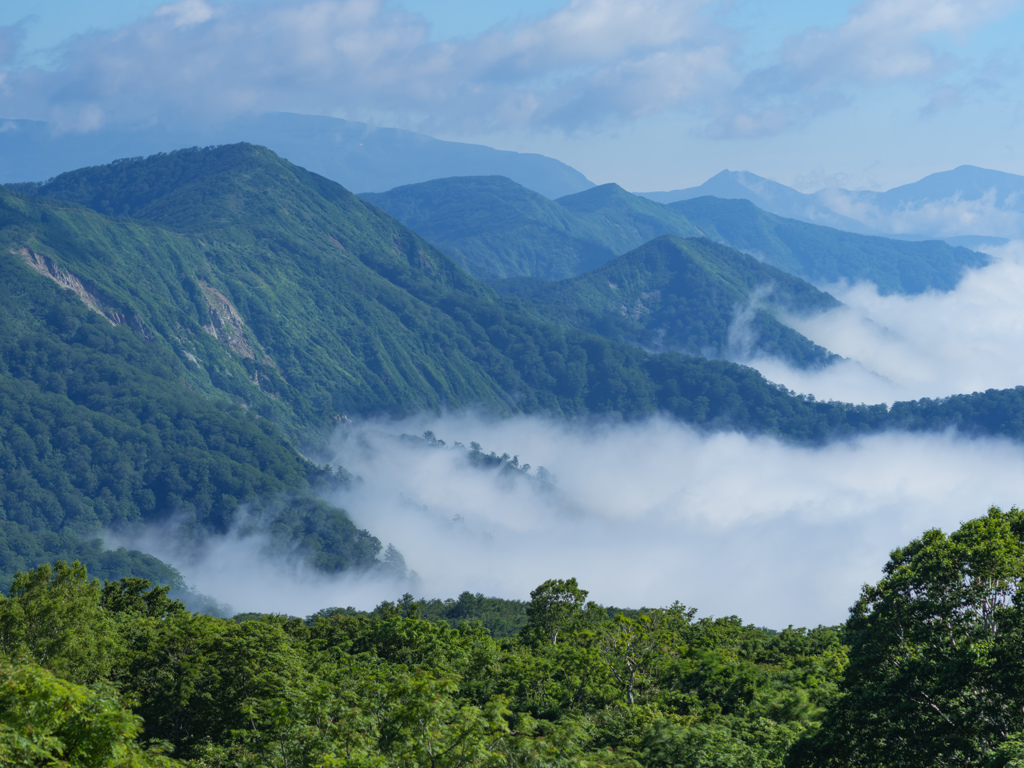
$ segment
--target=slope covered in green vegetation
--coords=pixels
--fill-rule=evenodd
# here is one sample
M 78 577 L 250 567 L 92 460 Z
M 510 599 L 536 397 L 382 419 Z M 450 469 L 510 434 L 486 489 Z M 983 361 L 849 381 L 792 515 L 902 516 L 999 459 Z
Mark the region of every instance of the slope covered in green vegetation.
M 642 351 L 537 319 L 468 276 L 447 258 L 392 219 L 335 184 L 295 167 L 263 148 L 237 145 L 206 150 L 189 150 L 67 173 L 36 189 L 33 198 L 9 195 L 12 223 L 0 230 L 15 261 L 41 263 L 85 285 L 99 310 L 174 351 L 200 390 L 243 404 L 298 433 L 324 427 L 343 415 L 408 414 L 424 409 L 482 407 L 498 412 L 544 412 L 565 416 L 614 411 L 631 418 L 666 410 L 700 423 L 745 427 L 774 423 L 773 409 L 810 411 L 749 369 L 687 357 L 658 359 Z M 783 430 L 796 436 L 818 432 L 818 427 L 790 422 Z
M 481 279 L 531 276 L 554 281 L 583 273 L 660 235 L 696 236 L 702 233 L 683 217 L 661 205 L 630 194 L 617 185 L 608 184 L 552 201 L 502 177 L 466 177 L 436 180 L 397 188 L 385 193 L 365 194 L 361 197 L 384 210 L 435 245 L 473 275 Z
M 805 314 L 836 308 L 840 303 L 802 280 L 732 249 L 704 239 L 686 240 L 663 235 L 591 272 L 554 283 L 528 277 L 495 282 L 497 290 L 523 298 L 537 313 L 569 326 L 600 334 L 605 337 L 650 348 L 672 349 L 710 357 L 745 357 L 755 352 L 778 357 L 800 367 L 823 365 L 835 357 L 781 322 L 774 313 L 780 311 Z
M 471 274 L 481 279 L 520 276 L 535 276 L 547 279 L 558 279 L 581 273 L 600 265 L 616 255 L 614 248 L 605 242 L 599 227 L 550 200 L 502 176 L 446 178 L 397 188 L 384 193 L 362 194 L 362 198 L 385 211 L 438 247 Z
M 574 579 L 549 580 L 533 591 L 519 630 L 498 642 L 478 623 L 431 622 L 411 596 L 366 615 L 348 611 L 322 611 L 306 620 L 281 616 L 244 616 L 233 622 L 193 613 L 137 580 L 91 585 L 83 568 L 61 564 L 20 574 L 0 611 L 0 758 L 11 763 L 33 753 L 76 763 L 89 754 L 98 766 L 120 753 L 134 766 L 309 766 L 342 765 L 457 768 L 463 766 L 546 765 L 605 766 L 714 766 L 724 754 L 751 768 L 779 766 L 789 747 L 814 731 L 826 707 L 834 702 L 847 653 L 835 628 L 776 632 L 745 625 L 736 617 L 713 619 L 677 604 L 666 609 L 618 612 L 593 604 Z M 52 629 L 47 637 L 36 629 L 45 620 Z
M 616 254 L 622 254 L 662 235 L 672 235 L 680 237 L 693 237 L 702 235 L 701 230 L 683 216 L 662 205 L 630 193 L 615 183 L 608 183 L 577 193 L 559 198 L 555 201 L 564 208 L 589 223 L 599 234 L 601 241 Z
M 282 552 L 296 546 L 326 570 L 372 566 L 381 544 L 364 532 L 358 531 L 344 513 L 314 500 L 312 489 L 334 478 L 299 456 L 274 425 L 224 398 L 200 397 L 188 378 L 190 365 L 127 323 L 117 325 L 87 306 L 77 295 L 31 269 L 22 254 L 5 249 L 0 264 L 0 583 L 7 584 L 15 570 L 55 557 L 74 557 L 89 563 L 98 575 L 140 574 L 170 584 L 177 577 L 154 560 L 131 552 L 105 553 L 94 538 L 108 529 L 130 534 L 142 525 L 177 517 L 185 537 L 225 531 L 234 523 L 241 504 L 249 505 L 253 517 L 278 530 Z
M 338 481 L 300 456 L 295 445 L 314 449 L 339 419 L 474 407 L 500 414 L 526 411 L 565 419 L 607 414 L 632 419 L 664 413 L 704 429 L 732 429 L 812 442 L 894 428 L 929 430 L 955 426 L 966 432 L 1024 438 L 1024 388 L 893 406 L 858 406 L 797 397 L 747 367 L 675 353 L 657 354 L 553 321 L 515 298 L 501 298 L 395 220 L 334 184 L 255 146 L 234 146 L 172 153 L 68 173 L 45 185 L 0 192 L 0 389 L 0 460 L 4 574 L 45 559 L 102 554 L 93 541 L 98 532 L 177 518 L 190 537 L 228 530 L 243 505 L 265 522 L 283 551 L 294 547 L 324 570 L 373 567 L 381 544 L 311 495 L 319 483 Z M 752 265 L 703 243 L 706 294 L 695 295 L 699 312 L 723 307 L 728 290 L 747 291 L 758 279 Z M 651 286 L 687 299 L 688 284 L 665 282 L 664 242 L 649 249 L 643 269 L 617 278 L 640 296 Z M 126 564 L 156 578 L 160 565 L 125 552 Z M 593 282 L 587 301 L 600 301 L 601 287 Z
M 983 266 L 988 256 L 939 241 L 909 241 L 867 236 L 774 216 L 746 201 L 701 197 L 664 205 L 630 193 L 610 183 L 551 201 L 500 177 L 467 177 L 436 180 L 363 196 L 442 249 L 472 275 L 482 279 L 528 277 L 556 280 L 579 275 L 664 234 L 685 237 L 705 236 L 755 256 L 780 269 L 820 285 L 842 280 L 875 282 L 883 293 L 918 293 L 931 289 L 946 291 L 954 287 L 966 268 Z
M 947 291 L 955 287 L 966 269 L 984 266 L 990 260 L 987 255 L 940 241 L 908 241 L 862 235 L 784 218 L 765 212 L 746 200 L 701 197 L 670 203 L 667 207 L 691 220 L 706 236 L 752 254 L 781 269 L 818 284 L 827 284 L 845 280 L 852 282 L 871 281 L 884 294 L 896 293 L 917 294 L 932 289 Z

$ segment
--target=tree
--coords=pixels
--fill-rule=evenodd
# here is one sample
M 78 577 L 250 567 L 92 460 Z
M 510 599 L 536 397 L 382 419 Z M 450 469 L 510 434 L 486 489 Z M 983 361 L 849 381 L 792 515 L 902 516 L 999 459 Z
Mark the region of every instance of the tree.
M 611 625 L 603 634 L 600 644 L 602 654 L 615 680 L 624 690 L 627 702 L 631 707 L 635 702 L 635 688 L 648 682 L 648 677 L 661 652 L 665 638 L 661 636 L 661 617 L 658 613 L 638 615 L 635 619 L 619 614 Z
M 1024 597 L 1020 589 L 1024 573 L 1024 512 L 1015 508 L 1005 512 L 993 507 L 985 517 L 970 521 L 949 536 L 935 529 L 893 553 L 877 586 L 865 586 L 847 624 L 846 635 L 850 648 L 849 663 L 841 688 L 844 697 L 826 715 L 820 733 L 794 750 L 789 765 L 885 766 L 891 768 L 979 765 L 1024 724 L 1024 660 Z
M 141 719 L 122 705 L 113 687 L 106 683 L 88 687 L 61 680 L 47 670 L 33 664 L 10 665 L 0 663 L 0 764 L 30 768 L 48 766 L 76 766 L 84 768 L 170 768 L 175 764 L 155 750 L 143 751 L 135 741 L 141 730 Z
M 565 580 L 553 579 L 545 582 L 531 592 L 531 601 L 527 608 L 528 623 L 523 632 L 538 642 L 541 638 L 549 639 L 552 645 L 557 645 L 560 634 L 564 635 L 580 627 L 585 617 L 587 591 L 580 589 L 575 578 Z
M 101 588 L 98 580 L 89 582 L 85 566 L 76 561 L 70 565 L 60 562 L 53 566 L 47 564 L 15 575 L 8 597 L 0 600 L 0 651 L 10 656 L 26 654 L 38 664 L 73 682 L 88 683 L 101 679 L 109 673 L 116 645 L 116 638 L 113 618 L 101 607 Z

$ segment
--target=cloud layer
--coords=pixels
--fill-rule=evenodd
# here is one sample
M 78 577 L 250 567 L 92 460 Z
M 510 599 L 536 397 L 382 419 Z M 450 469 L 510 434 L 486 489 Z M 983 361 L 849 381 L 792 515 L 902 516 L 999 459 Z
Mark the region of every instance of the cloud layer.
M 829 290 L 846 306 L 817 316 L 788 319 L 789 324 L 822 346 L 850 360 L 821 372 L 796 371 L 773 359 L 746 360 L 770 379 L 801 393 L 814 394 L 817 398 L 859 403 L 890 402 L 1013 387 L 1024 383 L 1024 358 L 1013 351 L 1024 348 L 1024 316 L 1019 298 L 1024 294 L 1024 245 L 1018 242 L 993 250 L 993 264 L 967 273 L 954 291 L 910 296 L 881 296 L 872 284 L 830 286 Z
M 428 20 L 381 0 L 266 0 L 262 2 L 179 0 L 124 28 L 75 36 L 56 51 L 54 68 L 18 67 L 14 53 L 17 29 L 0 30 L 0 66 L 9 63 L 0 91 L 4 115 L 55 120 L 65 130 L 91 130 L 107 122 L 175 115 L 181 119 L 220 118 L 248 111 L 283 110 L 371 119 L 406 127 L 453 132 L 493 131 L 513 128 L 587 130 L 656 113 L 681 112 L 704 121 L 710 135 L 756 136 L 786 131 L 854 99 L 858 88 L 908 80 L 933 83 L 936 95 L 951 87 L 937 79 L 965 64 L 948 53 L 966 41 L 967 33 L 1006 15 L 1017 5 L 1009 0 L 984 1 L 866 0 L 854 6 L 844 22 L 834 27 L 807 29 L 793 35 L 767 56 L 768 65 L 744 69 L 744 37 L 728 22 L 732 6 L 711 0 L 573 0 L 544 18 L 506 23 L 470 39 L 431 41 Z
M 562 425 L 539 419 L 519 418 L 496 423 L 463 416 L 360 427 L 339 443 L 338 460 L 365 479 L 359 488 L 338 498 L 359 522 L 400 548 L 422 579 L 420 593 L 451 598 L 466 589 L 523 600 L 544 579 L 575 577 L 602 604 L 659 606 L 678 600 L 709 615 L 737 614 L 748 621 L 775 627 L 841 622 L 863 583 L 877 580 L 889 552 L 934 525 L 948 529 L 984 512 L 990 504 L 1012 505 L 1024 495 L 1024 448 L 999 441 L 970 441 L 951 436 L 886 435 L 810 449 L 730 433 L 702 436 L 682 425 L 659 419 L 630 425 Z M 450 442 L 477 440 L 549 470 L 556 479 L 553 490 L 530 480 L 470 467 L 459 450 L 420 447 L 393 439 L 396 434 L 428 427 Z M 333 603 L 350 603 L 342 585 Z
M 1024 445 L 948 434 L 886 434 L 810 448 L 730 433 L 704 435 L 664 418 L 629 424 L 566 424 L 527 416 L 497 422 L 466 414 L 358 424 L 337 435 L 334 460 L 361 477 L 363 482 L 330 500 L 348 509 L 357 524 L 398 547 L 421 579 L 417 585 L 359 577 L 324 578 L 293 564 L 267 562 L 258 537 L 214 537 L 202 553 L 167 550 L 168 537 L 156 535 L 143 548 L 177 565 L 195 588 L 242 610 L 269 610 L 304 615 L 329 606 L 371 607 L 408 591 L 427 597 L 456 597 L 464 590 L 523 600 L 545 579 L 575 577 L 602 604 L 662 606 L 677 600 L 712 615 L 738 615 L 746 621 L 773 627 L 842 622 L 864 583 L 877 581 L 889 552 L 934 526 L 949 530 L 995 506 L 1024 504 Z M 1024 380 L 1024 360 L 1011 352 L 1024 346 L 1024 319 L 1018 298 L 1024 293 L 1024 251 L 1017 245 L 1000 250 L 992 266 L 970 273 L 951 293 L 880 297 L 871 285 L 835 288 L 848 308 L 798 321 L 804 333 L 855 360 L 816 376 L 774 368 L 772 361 L 757 361 L 770 376 L 804 392 L 856 402 L 902 399 L 1016 385 Z M 534 466 L 528 476 L 473 467 L 453 442 L 511 454 Z M 449 446 L 433 449 L 398 437 L 430 430 Z M 556 478 L 552 487 L 535 479 L 541 465 Z

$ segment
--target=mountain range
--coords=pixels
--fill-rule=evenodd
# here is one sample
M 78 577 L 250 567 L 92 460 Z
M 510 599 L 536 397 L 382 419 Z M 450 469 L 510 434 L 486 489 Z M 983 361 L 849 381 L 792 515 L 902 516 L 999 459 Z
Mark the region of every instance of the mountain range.
M 816 284 L 873 281 L 882 293 L 919 293 L 929 289 L 948 290 L 956 285 L 965 269 L 987 264 L 987 255 L 940 241 L 917 242 L 863 235 L 775 216 L 746 201 L 701 197 L 663 205 L 628 192 L 614 184 L 605 184 L 552 201 L 500 177 L 457 177 L 400 187 L 388 192 L 363 196 L 439 247 L 477 278 L 534 277 L 551 280 L 577 276 L 664 234 L 682 237 L 705 236 L 752 255 L 772 265 Z
M 440 140 L 418 133 L 329 117 L 281 113 L 244 116 L 213 124 L 173 126 L 165 123 L 107 127 L 83 133 L 61 131 L 42 121 L 0 120 L 0 183 L 41 181 L 73 168 L 105 164 L 126 157 L 150 155 L 186 147 L 248 142 L 266 146 L 304 167 L 356 191 L 384 191 L 397 186 L 452 175 L 502 175 L 551 198 L 590 188 L 592 184 L 582 174 L 564 163 L 538 154 L 503 151 L 480 145 Z
M 389 567 L 380 541 L 320 498 L 323 489 L 353 481 L 345 472 L 317 464 L 326 437 L 349 420 L 477 408 L 496 415 L 531 413 L 566 419 L 637 419 L 661 413 L 703 430 L 731 429 L 808 443 L 889 429 L 947 429 L 1024 439 L 1024 388 L 887 406 L 819 402 L 795 395 L 746 367 L 718 359 L 642 348 L 657 333 L 683 347 L 721 349 L 743 304 L 769 283 L 776 287 L 762 302 L 826 308 L 835 301 L 799 280 L 709 239 L 658 238 L 573 281 L 502 293 L 472 277 L 422 237 L 337 184 L 251 144 L 178 151 L 67 172 L 48 181 L 0 190 L 0 583 L 20 568 L 55 559 L 83 558 L 95 576 L 142 575 L 166 582 L 173 579 L 166 566 L 139 552 L 103 550 L 98 534 L 155 527 L 191 546 L 232 530 L 258 530 L 276 556 L 299 557 L 322 571 Z M 828 361 L 754 306 L 747 330 L 811 363 Z M 604 204 L 622 193 L 604 188 L 585 209 L 611 228 L 623 218 Z M 599 322 L 615 313 L 618 300 L 633 325 Z
M 748 359 L 755 353 L 781 358 L 794 367 L 822 367 L 838 358 L 778 320 L 778 313 L 807 315 L 839 307 L 838 301 L 804 281 L 731 248 L 702 238 L 684 239 L 665 234 L 585 274 L 556 282 L 530 278 L 511 278 L 493 284 L 500 292 L 522 298 L 538 315 L 564 325 L 649 349 L 674 350 L 711 358 Z
M 850 190 L 839 188 L 824 189 L 813 193 L 805 193 L 748 172 L 723 171 L 699 186 L 665 192 L 640 193 L 661 204 L 708 196 L 730 199 L 746 199 L 764 211 L 785 217 L 859 233 L 907 237 L 913 239 L 942 238 L 956 244 L 974 247 L 997 245 L 1024 235 L 1024 176 L 964 165 L 951 170 L 932 174 L 920 180 L 885 191 Z
M 578 170 L 543 155 L 497 150 L 486 146 L 441 140 L 419 133 L 330 117 L 284 113 L 249 114 L 205 125 L 156 123 L 105 126 L 86 132 L 69 132 L 44 122 L 14 119 L 0 120 L 0 183 L 40 181 L 72 168 L 103 164 L 129 156 L 146 156 L 183 147 L 248 142 L 266 146 L 299 165 L 359 192 L 384 192 L 401 186 L 457 176 L 503 176 L 552 200 L 589 189 L 594 185 Z M 784 217 L 858 233 L 917 239 L 942 239 L 972 248 L 994 246 L 1024 235 L 1023 177 L 966 165 L 882 192 L 829 188 L 808 194 L 746 171 L 722 171 L 699 186 L 640 195 L 663 204 L 705 196 L 749 200 L 762 210 Z

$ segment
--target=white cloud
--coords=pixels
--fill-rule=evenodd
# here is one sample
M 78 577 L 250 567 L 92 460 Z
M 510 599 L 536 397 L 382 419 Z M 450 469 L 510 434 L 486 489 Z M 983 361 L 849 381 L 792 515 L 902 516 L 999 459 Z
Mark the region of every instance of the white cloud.
M 1016 0 L 864 0 L 853 7 L 844 23 L 832 28 L 810 28 L 785 40 L 773 64 L 749 73 L 743 84 L 723 101 L 710 133 L 721 136 L 762 136 L 781 132 L 803 124 L 819 115 L 850 103 L 859 88 L 909 80 L 932 79 L 964 65 L 947 51 L 947 41 L 962 45 L 974 29 L 1000 18 L 1019 6 Z
M 624 4 L 601 0 L 577 0 L 540 20 L 498 27 L 475 39 L 430 42 L 427 20 L 377 0 L 315 0 L 248 3 L 235 0 L 213 5 L 201 0 L 185 0 L 163 6 L 139 23 L 111 32 L 97 32 L 72 38 L 63 47 L 56 70 L 26 69 L 12 71 L 7 96 L 0 100 L 4 113 L 46 119 L 54 109 L 72 112 L 94 106 L 115 121 L 175 114 L 181 119 L 216 118 L 246 111 L 284 110 L 321 114 L 374 113 L 393 117 L 396 123 L 457 130 L 531 125 L 572 127 L 686 104 L 730 74 L 728 51 L 697 11 L 712 0 L 653 0 Z
M 576 577 L 598 602 L 622 606 L 665 605 L 677 600 L 712 615 L 739 614 L 744 620 L 776 627 L 840 622 L 865 582 L 878 580 L 889 551 L 936 525 L 950 530 L 995 503 L 1010 506 L 1024 497 L 1024 448 L 998 440 L 965 440 L 952 435 L 884 435 L 809 449 L 730 433 L 703 436 L 682 425 L 661 419 L 635 424 L 569 425 L 523 417 L 495 423 L 463 415 L 358 427 L 339 446 L 338 461 L 365 479 L 358 488 L 337 498 L 360 524 L 398 547 L 422 579 L 420 592 L 427 596 L 455 597 L 464 590 L 524 600 L 545 579 Z M 557 479 L 553 492 L 531 482 L 469 467 L 458 450 L 423 448 L 393 439 L 401 431 L 417 434 L 428 427 L 445 440 L 476 441 L 548 469 Z M 334 604 L 352 602 L 341 590 Z
M 180 0 L 180 2 L 167 4 L 158 7 L 154 12 L 155 16 L 167 16 L 171 17 L 176 27 L 188 26 L 209 21 L 214 15 L 213 9 L 203 0 Z
M 1017 209 L 1019 203 L 1016 194 L 1000 198 L 997 190 L 993 188 L 977 196 L 965 199 L 962 194 L 940 199 L 904 204 L 892 209 L 881 207 L 873 197 L 843 190 L 824 190 L 820 193 L 822 201 L 834 211 L 880 231 L 901 234 L 921 234 L 936 237 L 952 237 L 962 235 L 982 235 L 1012 239 L 1024 236 L 1024 213 Z
M 874 285 L 832 286 L 828 289 L 846 306 L 820 315 L 787 320 L 800 333 L 851 361 L 817 372 L 792 370 L 777 360 L 754 360 L 749 362 L 767 377 L 796 391 L 847 402 L 889 402 L 1013 387 L 1024 384 L 1024 357 L 1013 352 L 1024 347 L 1024 313 L 1021 308 L 1021 297 L 1024 293 L 1024 244 L 1016 243 L 993 251 L 995 258 L 991 266 L 968 272 L 953 292 L 933 292 L 915 296 L 880 296 Z

